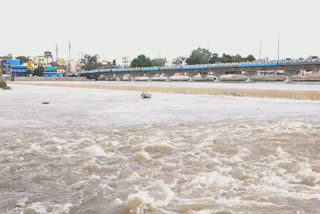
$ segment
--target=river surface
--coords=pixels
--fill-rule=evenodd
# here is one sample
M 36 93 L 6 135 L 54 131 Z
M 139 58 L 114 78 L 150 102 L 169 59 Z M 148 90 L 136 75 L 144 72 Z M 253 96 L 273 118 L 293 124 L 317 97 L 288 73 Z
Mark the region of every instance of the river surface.
M 79 214 L 125 214 L 129 213 L 144 214 L 150 213 L 157 214 L 250 214 L 263 213 L 314 214 L 319 213 L 320 195 L 320 102 L 233 97 L 154 93 L 151 100 L 140 99 L 140 93 L 134 92 L 58 87 L 12 85 L 13 90 L 0 92 L 0 213 L 21 214 L 58 214 L 62 213 Z M 301 84 L 298 88 L 314 88 L 319 91 L 318 85 Z M 274 84 L 274 88 L 293 87 L 292 85 Z M 260 87 L 258 84 L 246 84 L 250 87 Z M 107 84 L 105 83 L 82 83 L 86 84 Z M 127 83 L 131 84 L 152 84 L 150 83 Z M 40 104 L 47 101 L 51 103 L 47 105 Z
M 252 83 L 236 82 L 224 82 L 202 81 L 196 81 L 192 82 L 184 81 L 172 81 L 168 82 L 162 81 L 109 81 L 70 81 L 66 82 L 60 81 L 62 82 L 50 81 L 40 81 L 31 83 L 36 84 L 44 85 L 52 83 L 57 84 L 86 85 L 103 86 L 140 86 L 147 87 L 151 86 L 162 87 L 173 87 L 196 88 L 216 88 L 249 89 L 254 89 L 277 90 L 282 90 L 315 91 L 320 91 L 320 82 L 315 82 L 312 83 L 308 82 L 293 82 L 289 84 L 282 82 L 256 82 Z M 30 83 L 30 81 L 26 81 L 25 83 Z

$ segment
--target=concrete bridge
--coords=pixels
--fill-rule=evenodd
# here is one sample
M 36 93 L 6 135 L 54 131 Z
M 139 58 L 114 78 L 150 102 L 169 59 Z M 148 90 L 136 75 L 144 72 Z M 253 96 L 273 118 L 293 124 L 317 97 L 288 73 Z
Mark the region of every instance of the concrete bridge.
M 119 68 L 95 70 L 82 72 L 78 75 L 93 79 L 105 78 L 104 79 L 130 80 L 134 81 L 141 77 L 148 81 L 157 80 L 162 80 L 171 81 L 173 76 L 176 74 L 182 74 L 191 81 L 195 80 L 208 79 L 209 76 L 214 76 L 214 81 L 219 82 L 222 75 L 229 74 L 243 74 L 247 76 L 246 82 L 252 82 L 252 76 L 256 75 L 258 71 L 282 71 L 286 78 L 285 82 L 291 82 L 291 77 L 303 70 L 310 71 L 320 71 L 320 59 L 313 60 L 309 59 L 310 60 L 290 61 L 285 60 L 279 61 L 270 61 L 262 63 L 258 62 L 246 63 L 227 63 L 215 64 L 193 65 L 166 67 L 157 67 L 135 68 Z

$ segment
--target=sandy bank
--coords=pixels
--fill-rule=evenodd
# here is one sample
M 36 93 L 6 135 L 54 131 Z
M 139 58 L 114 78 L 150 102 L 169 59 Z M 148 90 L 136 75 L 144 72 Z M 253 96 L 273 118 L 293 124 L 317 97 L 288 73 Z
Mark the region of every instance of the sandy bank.
M 95 89 L 114 90 L 134 91 L 143 92 L 149 92 L 172 93 L 192 94 L 199 95 L 213 95 L 232 96 L 247 97 L 270 98 L 281 98 L 285 99 L 308 100 L 320 100 L 320 91 L 306 91 L 284 90 L 256 89 L 243 89 L 221 88 L 199 88 L 177 87 L 172 87 L 150 86 L 125 86 L 103 85 L 74 84 L 62 83 L 40 83 L 42 84 L 23 82 L 12 82 L 9 84 L 35 85 L 33 86 L 46 86 L 61 87 L 80 88 Z

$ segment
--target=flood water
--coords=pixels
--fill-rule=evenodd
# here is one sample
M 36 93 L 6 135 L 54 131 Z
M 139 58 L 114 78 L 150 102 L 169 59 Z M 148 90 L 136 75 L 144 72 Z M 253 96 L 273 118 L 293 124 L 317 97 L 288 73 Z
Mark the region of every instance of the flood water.
M 198 81 L 191 82 L 185 81 L 172 81 L 168 82 L 162 81 L 110 81 L 72 81 L 64 82 L 40 81 L 38 82 L 31 82 L 34 84 L 44 85 L 52 83 L 57 84 L 83 85 L 87 85 L 102 86 L 106 85 L 109 86 L 146 86 L 169 87 L 175 87 L 198 88 L 221 88 L 244 89 L 255 89 L 278 90 L 289 90 L 312 91 L 320 91 L 320 82 L 293 82 L 289 84 L 282 82 L 262 82 L 246 83 L 242 81 L 236 82 L 228 82 Z M 24 82 L 29 84 L 29 81 Z
M 21 214 L 47 213 L 96 214 L 102 213 L 171 214 L 182 213 L 187 214 L 292 213 L 297 214 L 308 213 L 319 213 L 320 193 L 320 102 L 253 98 L 154 93 L 151 100 L 140 99 L 140 92 L 132 92 L 56 87 L 12 85 L 13 91 L 0 91 L 0 213 Z M 47 101 L 51 103 L 47 105 L 40 104 Z

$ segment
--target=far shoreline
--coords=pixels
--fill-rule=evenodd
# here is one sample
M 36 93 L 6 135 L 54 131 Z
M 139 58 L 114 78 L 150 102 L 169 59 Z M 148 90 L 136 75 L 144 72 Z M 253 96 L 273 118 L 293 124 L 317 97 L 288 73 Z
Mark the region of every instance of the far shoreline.
M 93 89 L 112 90 L 129 91 L 143 92 L 158 93 L 174 93 L 179 94 L 202 95 L 224 96 L 245 97 L 265 98 L 278 99 L 305 100 L 320 101 L 320 91 L 293 90 L 284 90 L 262 89 L 250 89 L 228 88 L 202 88 L 180 87 L 151 86 L 133 86 L 99 85 L 81 84 L 81 82 L 78 84 L 69 84 L 66 82 L 61 82 L 57 83 L 53 82 L 41 82 L 41 84 L 29 82 L 10 82 L 9 84 L 16 85 L 14 84 L 21 85 L 39 86 L 62 87 L 74 88 Z

